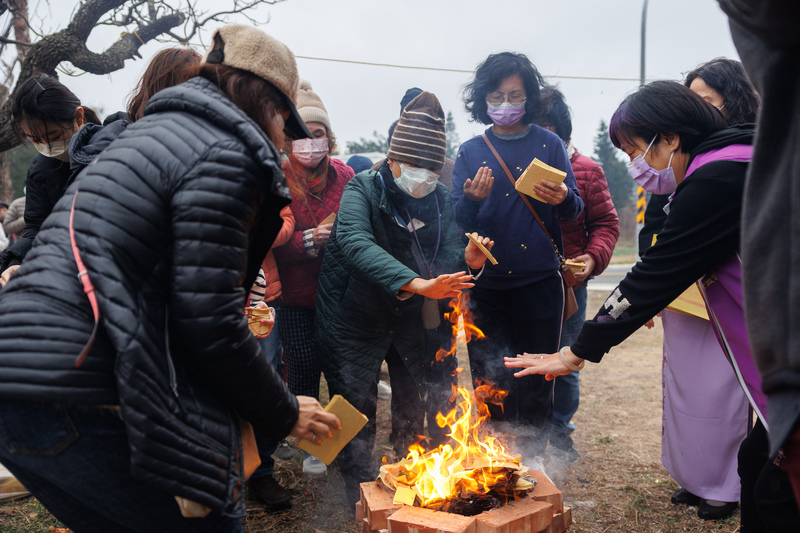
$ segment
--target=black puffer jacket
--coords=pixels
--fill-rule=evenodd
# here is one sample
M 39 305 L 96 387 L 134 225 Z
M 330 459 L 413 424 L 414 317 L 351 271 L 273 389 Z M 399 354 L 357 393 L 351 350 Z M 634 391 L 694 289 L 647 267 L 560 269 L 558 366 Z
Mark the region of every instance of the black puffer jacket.
M 282 223 L 279 212 L 289 198 L 276 150 L 260 129 L 210 82 L 197 78 L 157 94 L 149 102 L 145 117 L 128 128 L 71 185 L 42 228 L 32 251 L 0 296 L 0 396 L 25 401 L 120 405 L 128 429 L 133 476 L 230 516 L 244 516 L 240 435 L 235 412 L 268 438 L 279 439 L 288 434 L 298 417 L 298 405 L 262 353 L 242 316 L 247 290 Z M 97 293 L 103 324 L 97 342 L 80 367 L 75 360 L 94 325 L 90 305 L 80 286 L 68 232 L 71 207 L 76 190 L 74 220 L 75 239 Z
M 31 248 L 33 242 L 43 223 L 68 186 L 71 175 L 70 164 L 67 162 L 37 154 L 28 169 L 26 180 L 26 200 L 24 216 L 25 226 L 16 242 L 4 250 L 0 256 L 0 272 L 13 265 L 20 265 Z

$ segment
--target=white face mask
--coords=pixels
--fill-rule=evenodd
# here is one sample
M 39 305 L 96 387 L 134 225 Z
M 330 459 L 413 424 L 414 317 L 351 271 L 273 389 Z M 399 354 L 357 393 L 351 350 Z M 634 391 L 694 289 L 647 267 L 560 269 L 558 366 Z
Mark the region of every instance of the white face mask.
M 292 153 L 296 160 L 307 168 L 315 167 L 328 155 L 329 149 L 328 138 L 321 138 L 317 139 L 303 139 L 292 141 Z
M 396 180 L 397 185 L 404 191 L 415 198 L 423 198 L 435 190 L 439 178 L 439 174 L 431 170 L 419 167 L 411 167 L 399 162 L 401 174 Z
M 33 144 L 37 151 L 46 157 L 54 158 L 66 161 L 70 159 L 67 151 L 69 144 L 69 140 L 63 140 L 50 143 L 51 144 L 43 143 L 33 143 Z

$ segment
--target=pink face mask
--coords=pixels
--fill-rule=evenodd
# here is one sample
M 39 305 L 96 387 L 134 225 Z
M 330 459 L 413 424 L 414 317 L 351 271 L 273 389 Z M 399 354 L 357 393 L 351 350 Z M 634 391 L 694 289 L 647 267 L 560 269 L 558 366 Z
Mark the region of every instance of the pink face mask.
M 673 193 L 677 189 L 677 184 L 673 168 L 671 166 L 671 162 L 675 152 L 671 153 L 667 168 L 660 170 L 656 170 L 647 163 L 644 158 L 649 151 L 658 135 L 656 135 L 653 139 L 643 155 L 639 155 L 632 161 L 628 163 L 628 168 L 633 178 L 645 191 L 660 195 Z
M 328 155 L 329 149 L 328 138 L 320 138 L 316 139 L 303 139 L 292 141 L 292 155 L 300 164 L 308 168 L 315 167 Z
M 493 122 L 499 126 L 504 127 L 508 127 L 517 123 L 525 114 L 525 103 L 515 104 L 508 102 L 504 102 L 501 104 L 492 104 L 487 101 L 487 113 Z

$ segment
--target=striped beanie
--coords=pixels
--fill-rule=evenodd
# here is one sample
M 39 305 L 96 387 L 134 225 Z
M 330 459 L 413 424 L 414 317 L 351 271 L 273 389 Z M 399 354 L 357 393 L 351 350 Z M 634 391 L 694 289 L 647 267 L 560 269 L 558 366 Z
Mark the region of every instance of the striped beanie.
M 436 96 L 429 92 L 422 92 L 405 107 L 393 134 L 387 156 L 389 159 L 436 171 L 443 167 L 446 151 L 445 118 L 443 110 Z

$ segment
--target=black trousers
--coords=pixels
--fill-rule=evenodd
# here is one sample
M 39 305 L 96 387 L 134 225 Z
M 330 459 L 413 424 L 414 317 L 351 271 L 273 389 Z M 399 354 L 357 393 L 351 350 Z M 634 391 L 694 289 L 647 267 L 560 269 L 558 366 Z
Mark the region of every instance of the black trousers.
M 502 406 L 489 405 L 491 421 L 497 430 L 516 436 L 517 451 L 528 457 L 542 454 L 546 448 L 553 410 L 553 382 L 546 381 L 543 375 L 513 377 L 514 370 L 505 367 L 503 358 L 523 353 L 552 353 L 558 351 L 563 312 L 563 289 L 560 277 L 556 274 L 545 279 L 516 289 L 499 291 L 476 287 L 472 289 L 470 306 L 473 311 L 476 325 L 487 338 L 470 342 L 468 347 L 473 383 L 476 387 L 484 380 L 509 393 Z
M 426 406 L 413 379 L 395 348 L 391 346 L 386 358 L 392 390 L 391 408 L 392 416 L 392 427 L 389 440 L 398 456 L 404 457 L 407 453 L 408 446 L 418 441 L 423 432 Z M 372 457 L 376 438 L 377 392 L 377 376 L 364 403 L 359 409 L 368 419 L 367 423 L 356 436 L 340 453 L 338 459 L 341 473 L 345 483 L 348 503 L 354 505 L 359 498 L 359 483 L 376 480 L 379 468 L 378 462 Z M 332 390 L 332 394 L 338 393 Z
M 768 434 L 760 420 L 741 444 L 738 456 L 738 471 L 741 481 L 741 533 L 795 533 L 800 531 L 800 516 L 788 474 L 769 459 Z

